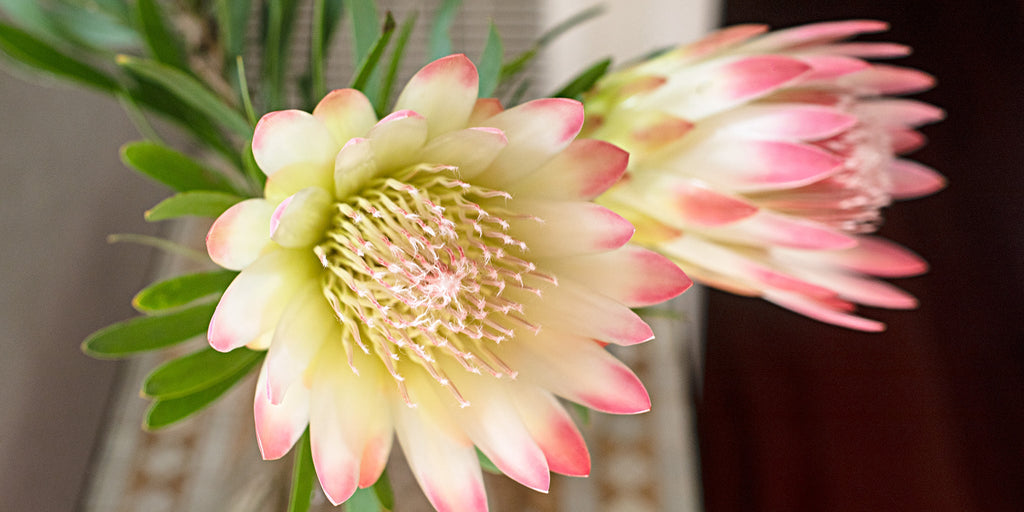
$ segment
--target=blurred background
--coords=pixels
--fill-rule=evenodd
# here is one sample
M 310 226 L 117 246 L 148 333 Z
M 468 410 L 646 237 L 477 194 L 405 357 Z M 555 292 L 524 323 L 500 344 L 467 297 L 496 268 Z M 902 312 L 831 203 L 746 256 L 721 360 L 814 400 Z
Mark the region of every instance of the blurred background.
M 882 233 L 926 256 L 933 268 L 927 275 L 897 282 L 921 299 L 921 308 L 912 312 L 868 311 L 890 325 L 886 334 L 859 334 L 820 324 L 759 301 L 712 292 L 709 299 L 703 393 L 697 397 L 704 498 L 707 512 L 763 510 L 853 511 L 868 510 L 1007 511 L 1024 510 L 1024 312 L 1024 62 L 1024 4 L 1016 0 L 967 1 L 855 0 L 833 3 L 796 0 L 727 0 L 724 4 L 664 2 L 662 34 L 678 22 L 680 35 L 714 23 L 762 22 L 778 28 L 806 22 L 850 18 L 882 19 L 892 23 L 892 31 L 873 37 L 913 45 L 916 54 L 899 62 L 937 75 L 940 86 L 917 97 L 946 109 L 947 120 L 924 130 L 932 142 L 913 157 L 947 175 L 949 187 L 938 195 L 890 207 Z M 160 227 L 143 222 L 141 212 L 163 198 L 163 190 L 126 170 L 116 157 L 119 145 L 138 136 L 115 102 L 97 94 L 39 80 L 5 66 L 0 72 L 0 219 L 0 327 L 0 486 L 4 510 L 79 511 L 104 429 L 112 416 L 110 398 L 124 364 L 92 360 L 80 354 L 78 344 L 90 331 L 131 316 L 130 297 L 153 278 L 154 253 L 139 246 L 107 244 L 105 236 L 117 232 L 158 234 Z M 650 28 L 616 16 L 608 30 L 641 32 Z M 554 10 L 575 10 L 575 2 L 551 1 Z M 637 11 L 636 4 L 625 0 L 608 4 Z

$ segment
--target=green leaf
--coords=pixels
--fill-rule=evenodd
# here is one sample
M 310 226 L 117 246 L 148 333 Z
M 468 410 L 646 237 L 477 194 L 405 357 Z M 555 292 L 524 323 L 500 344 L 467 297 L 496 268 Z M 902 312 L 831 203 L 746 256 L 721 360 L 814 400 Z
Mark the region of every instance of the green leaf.
M 589 425 L 591 420 L 591 409 L 583 405 L 573 402 L 568 402 L 568 403 L 579 418 L 581 423 L 585 425 Z
M 376 6 L 376 2 L 372 0 L 346 0 L 345 4 L 349 13 L 352 25 L 353 49 L 354 62 L 362 62 L 371 51 L 375 43 L 380 37 L 380 28 Z
M 415 26 L 418 16 L 417 11 L 412 11 L 403 23 L 399 31 L 399 35 L 393 50 L 385 77 L 381 86 L 379 97 L 381 108 L 377 113 L 382 117 L 390 104 L 393 91 L 393 86 L 404 55 L 409 38 Z
M 523 70 L 529 64 L 539 51 L 568 31 L 577 26 L 604 13 L 605 7 L 601 5 L 596 5 L 583 10 L 561 22 L 544 32 L 531 47 L 503 66 L 502 77 L 503 81 L 510 78 Z
M 167 400 L 192 395 L 212 387 L 230 378 L 245 369 L 250 368 L 265 355 L 265 351 L 256 351 L 245 348 L 241 348 L 225 353 L 219 352 L 210 347 L 205 347 L 197 352 L 166 362 L 150 373 L 143 384 L 142 394 L 147 397 L 159 400 Z
M 287 50 L 298 4 L 298 0 L 277 0 L 266 3 L 265 34 L 262 61 L 262 83 L 266 110 L 276 110 L 283 108 L 285 80 L 290 54 Z
M 223 292 L 238 273 L 234 271 L 219 270 L 215 271 L 182 275 L 157 282 L 148 286 L 136 294 L 132 301 L 133 306 L 139 311 L 145 313 L 153 313 L 158 311 L 182 306 L 204 297 L 214 294 Z
M 344 502 L 344 512 L 380 512 L 384 509 L 377 496 L 373 488 L 358 488 L 349 499 Z
M 166 22 L 160 7 L 156 0 L 138 0 L 136 4 L 142 33 L 151 55 L 158 61 L 173 67 L 186 71 L 190 69 L 186 55 L 179 43 L 180 37 L 173 33 Z
M 164 348 L 187 340 L 206 332 L 217 304 L 203 304 L 165 315 L 139 317 L 110 325 L 90 335 L 82 344 L 81 349 L 88 355 L 99 358 L 122 358 L 141 352 Z
M 143 426 L 150 431 L 163 428 L 186 418 L 203 409 L 229 390 L 239 381 L 247 375 L 258 362 L 262 360 L 265 353 L 260 352 L 257 358 L 234 374 L 212 386 L 194 393 L 175 398 L 171 398 L 164 400 L 156 400 L 149 409 Z
M 579 100 L 585 92 L 591 89 L 598 80 L 606 74 L 611 64 L 611 59 L 607 58 L 594 64 L 588 68 L 571 80 L 551 97 L 559 97 L 570 98 Z
M 253 128 L 241 113 L 223 101 L 218 95 L 186 73 L 155 61 L 120 55 L 117 59 L 117 63 L 127 69 L 160 85 L 183 102 L 195 108 L 208 119 L 246 138 L 251 137 Z
M 236 192 L 229 182 L 218 172 L 204 166 L 181 153 L 157 143 L 148 141 L 139 141 L 126 144 L 121 149 L 122 161 L 128 166 L 147 176 L 180 192 L 195 190 L 213 190 L 225 192 Z
M 367 93 L 367 88 L 370 78 L 377 69 L 380 60 L 395 30 L 395 22 L 390 12 L 388 12 L 386 18 L 384 26 L 380 36 L 374 43 L 371 50 L 359 64 L 357 68 L 357 72 L 350 87 Z M 379 105 L 375 105 L 380 111 Z
M 217 19 L 217 25 L 221 42 L 224 46 L 224 52 L 226 59 L 226 64 L 232 64 L 237 56 L 243 55 L 245 46 L 247 28 L 252 0 L 216 0 L 215 12 Z
M 10 25 L 0 22 L 0 49 L 12 58 L 28 66 L 60 78 L 74 81 L 110 94 L 115 94 L 120 88 L 118 82 L 105 73 L 90 65 L 66 54 L 38 38 Z
M 493 474 L 502 474 L 502 471 L 482 452 L 477 447 L 476 451 L 480 465 L 483 470 Z
M 379 502 L 386 510 L 394 510 L 394 494 L 386 468 L 372 487 Z
M 436 13 L 432 21 L 428 42 L 428 62 L 452 54 L 452 47 L 450 32 L 451 26 L 456 18 L 458 10 L 461 5 L 461 0 L 444 0 L 441 6 Z
M 493 21 L 490 25 L 488 36 L 477 67 L 480 79 L 478 96 L 481 98 L 491 97 L 498 84 L 502 68 L 502 63 L 504 52 L 501 38 Z
M 313 480 L 316 474 L 312 459 L 308 427 L 297 443 L 294 451 L 292 477 L 290 497 L 287 512 L 305 512 L 309 510 L 313 486 Z
M 111 234 L 107 236 L 108 243 L 132 243 L 154 248 L 191 260 L 199 264 L 210 264 L 211 260 L 205 251 L 201 252 L 197 250 L 190 248 L 177 242 L 162 238 L 138 234 L 125 233 L 123 234 Z
M 233 205 L 244 199 L 238 195 L 212 191 L 191 191 L 177 194 L 162 201 L 144 213 L 145 219 L 152 222 L 178 218 L 186 216 L 194 216 L 216 218 Z

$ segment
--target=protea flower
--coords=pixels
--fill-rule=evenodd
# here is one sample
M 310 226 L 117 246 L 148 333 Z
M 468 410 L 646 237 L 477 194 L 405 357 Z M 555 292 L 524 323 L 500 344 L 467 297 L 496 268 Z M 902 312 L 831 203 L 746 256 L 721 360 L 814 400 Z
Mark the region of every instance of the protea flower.
M 873 277 L 905 277 L 926 271 L 924 260 L 894 243 L 869 235 L 881 222 L 881 209 L 894 200 L 927 195 L 945 186 L 942 176 L 920 164 L 896 157 L 922 146 L 925 138 L 913 128 L 943 118 L 942 110 L 920 102 L 887 96 L 921 91 L 934 85 L 932 77 L 916 70 L 866 62 L 863 58 L 889 58 L 908 54 L 908 47 L 889 43 L 843 41 L 856 34 L 885 30 L 887 24 L 871 21 L 847 21 L 808 25 L 762 35 L 767 27 L 756 25 L 734 26 L 604 78 L 588 98 L 585 135 L 617 143 L 632 154 L 626 177 L 599 200 L 637 225 L 636 240 L 669 256 L 693 278 L 717 288 L 744 295 L 758 296 L 812 318 L 849 328 L 871 331 L 884 330 L 884 324 L 855 315 L 855 304 L 889 308 L 914 308 L 917 300 L 905 292 Z
M 652 338 L 651 328 L 630 309 L 674 297 L 691 283 L 677 267 L 657 253 L 626 245 L 634 230 L 629 221 L 589 201 L 621 177 L 628 155 L 608 142 L 575 139 L 584 121 L 582 104 L 568 99 L 541 99 L 506 110 L 492 100 L 477 100 L 478 76 L 473 64 L 458 54 L 431 63 L 416 74 L 397 100 L 397 111 L 378 121 L 365 95 L 353 89 L 334 90 L 310 113 L 292 110 L 266 114 L 256 127 L 252 147 L 257 164 L 268 175 L 264 198 L 245 200 L 218 217 L 206 240 L 211 258 L 224 267 L 242 270 L 221 298 L 208 332 L 210 345 L 223 352 L 244 346 L 269 349 L 258 380 L 254 407 L 257 436 L 264 459 L 275 459 L 287 453 L 309 424 L 314 464 L 325 493 L 335 505 L 378 479 L 385 465 L 395 431 L 420 487 L 437 510 L 487 510 L 476 446 L 508 476 L 535 490 L 547 491 L 551 472 L 586 476 L 591 462 L 582 437 L 556 395 L 601 411 L 626 415 L 649 409 L 649 397 L 633 372 L 603 349 L 606 342 L 629 346 Z

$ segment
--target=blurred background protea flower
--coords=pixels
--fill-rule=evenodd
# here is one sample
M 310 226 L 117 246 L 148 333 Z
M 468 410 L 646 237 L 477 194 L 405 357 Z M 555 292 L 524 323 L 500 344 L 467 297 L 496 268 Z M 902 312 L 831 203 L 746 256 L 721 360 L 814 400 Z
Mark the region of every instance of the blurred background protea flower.
M 895 200 L 923 196 L 943 188 L 944 180 L 936 171 L 898 156 L 919 148 L 926 141 L 915 127 L 942 119 L 942 110 L 918 101 L 889 97 L 929 89 L 933 78 L 917 70 L 867 62 L 866 58 L 892 58 L 908 54 L 909 48 L 893 43 L 845 41 L 858 34 L 886 30 L 886 23 L 871 21 L 844 21 L 808 25 L 765 34 L 765 25 L 742 25 L 724 29 L 694 44 L 677 48 L 605 77 L 587 97 L 586 135 L 616 143 L 632 153 L 629 169 L 625 178 L 600 199 L 636 224 L 636 241 L 665 253 L 698 281 L 733 293 L 760 297 L 797 312 L 825 322 L 865 331 L 881 331 L 885 324 L 855 315 L 855 304 L 897 309 L 912 308 L 918 303 L 911 295 L 875 277 L 901 277 L 923 273 L 928 265 L 911 251 L 872 235 L 882 220 L 881 209 Z

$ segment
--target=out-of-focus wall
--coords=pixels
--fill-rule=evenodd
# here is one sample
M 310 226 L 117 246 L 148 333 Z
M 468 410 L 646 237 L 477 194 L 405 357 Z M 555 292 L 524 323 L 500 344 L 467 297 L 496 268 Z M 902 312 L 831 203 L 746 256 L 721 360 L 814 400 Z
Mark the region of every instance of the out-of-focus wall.
M 160 199 L 160 189 L 126 170 L 117 157 L 120 144 L 139 137 L 115 102 L 93 93 L 55 84 L 29 83 L 0 69 L 0 250 L 0 493 L 3 510 L 72 511 L 87 476 L 88 462 L 105 413 L 104 407 L 119 365 L 88 358 L 79 351 L 79 344 L 91 331 L 131 315 L 130 296 L 143 285 L 153 254 L 148 248 L 108 244 L 104 237 L 113 232 L 155 233 L 156 229 L 142 220 L 142 212 Z

